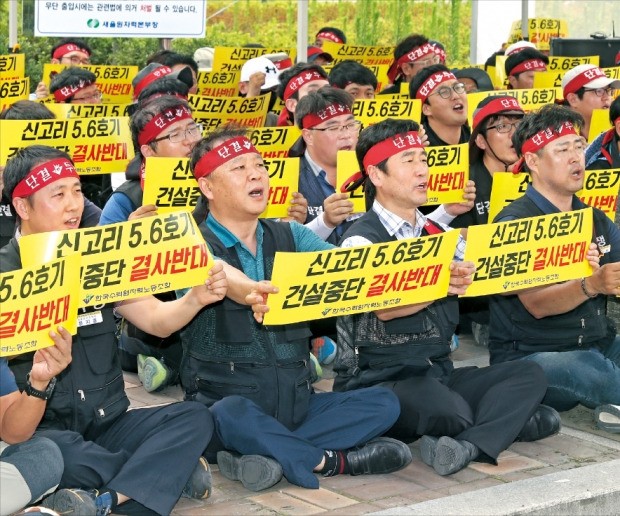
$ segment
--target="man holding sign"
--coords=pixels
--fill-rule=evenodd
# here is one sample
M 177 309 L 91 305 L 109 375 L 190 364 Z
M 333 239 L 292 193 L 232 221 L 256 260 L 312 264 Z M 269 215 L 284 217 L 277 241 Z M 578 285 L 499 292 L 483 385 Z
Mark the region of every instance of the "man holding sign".
M 450 284 L 447 297 L 434 301 L 381 309 L 372 312 L 343 316 L 338 321 L 339 353 L 336 358 L 334 390 L 347 391 L 378 385 L 391 389 L 399 398 L 401 409 L 400 417 L 387 435 L 409 442 L 423 436 L 420 447 L 423 461 L 441 475 L 454 474 L 474 460 L 496 463 L 498 455 L 516 439 L 533 441 L 559 431 L 559 421 L 541 421 L 538 408 L 547 387 L 542 369 L 534 364 L 504 364 L 500 366 L 455 369 L 449 355 L 451 338 L 458 321 L 458 304 L 455 295 L 465 293 L 475 268 L 471 262 L 462 262 L 465 242 L 460 238 L 453 262 L 444 265 L 450 269 Z M 426 202 L 428 174 L 426 154 L 417 122 L 388 119 L 366 129 L 361 133 L 356 152 L 361 169 L 366 177 L 366 195 L 374 199 L 373 207 L 343 235 L 342 248 L 440 234 L 449 229 L 424 217 L 418 208 Z M 424 287 L 411 281 L 418 288 Z
M 541 364 L 550 383 L 544 402 L 559 410 L 568 410 L 579 404 L 606 412 L 608 404 L 620 405 L 620 338 L 605 315 L 606 297 L 620 295 L 620 231 L 602 211 L 593 208 L 594 220 L 593 243 L 588 257 L 593 265 L 593 274 L 588 277 L 492 297 L 490 303 L 490 335 L 489 346 L 492 364 L 520 359 Z M 585 142 L 578 130 L 584 125 L 581 115 L 563 106 L 546 105 L 537 112 L 526 115 L 513 136 L 514 147 L 529 169 L 532 181 L 525 194 L 502 210 L 494 220 L 498 222 L 583 209 L 587 208 L 575 195 L 583 186 L 585 174 Z M 599 426 L 611 431 L 620 432 L 620 417 L 613 423 L 605 423 L 599 418 Z M 598 255 L 596 261 L 591 254 L 595 249 Z
M 46 506 L 62 513 L 87 514 L 94 503 L 99 514 L 107 514 L 118 505 L 127 503 L 119 512 L 130 508 L 143 514 L 149 510 L 161 514 L 169 514 L 182 493 L 189 497 L 204 498 L 210 494 L 211 478 L 207 463 L 201 455 L 213 434 L 213 418 L 201 404 L 183 402 L 165 406 L 130 411 L 117 351 L 115 312 L 152 334 L 164 337 L 188 323 L 204 305 L 221 300 L 227 291 L 227 282 L 220 263 L 212 268 L 206 284 L 194 288 L 182 299 L 164 303 L 151 296 L 80 309 L 77 334 L 73 339 L 71 364 L 58 376 L 53 392 L 41 391 L 43 377 L 31 385 L 47 400 L 45 413 L 38 427 L 38 435 L 48 437 L 60 447 L 65 465 L 60 487 L 94 489 L 99 491 L 72 490 L 73 497 L 63 491 L 52 495 L 43 501 Z M 54 148 L 36 145 L 21 150 L 8 161 L 4 172 L 5 188 L 18 216 L 19 232 L 0 252 L 0 273 L 21 269 L 20 239 L 33 234 L 79 228 L 84 203 L 78 174 L 68 155 Z M 28 386 L 27 369 L 13 366 L 18 384 Z
M 320 486 L 314 472 L 326 476 L 347 473 L 353 475 L 392 472 L 404 467 L 412 460 L 409 448 L 398 440 L 379 438 L 398 418 L 398 402 L 390 391 L 378 388 L 351 393 L 313 393 L 308 348 L 310 332 L 305 323 L 266 327 L 255 320 L 250 304 L 264 307 L 266 295 L 277 290 L 270 281 L 276 251 L 322 251 L 333 247 L 296 222 L 281 222 L 258 218 L 268 204 L 269 176 L 261 156 L 241 129 L 223 127 L 198 143 L 192 152 L 191 167 L 209 204 L 209 216 L 199 227 L 213 252 L 254 280 L 253 294 L 247 297 L 245 305 L 237 303 L 228 297 L 221 303 L 202 311 L 183 332 L 184 358 L 182 373 L 187 399 L 199 401 L 211 407 L 225 451 L 217 453 L 220 472 L 227 478 L 241 481 L 246 488 L 257 491 L 269 488 L 285 476 L 290 483 L 315 490 Z

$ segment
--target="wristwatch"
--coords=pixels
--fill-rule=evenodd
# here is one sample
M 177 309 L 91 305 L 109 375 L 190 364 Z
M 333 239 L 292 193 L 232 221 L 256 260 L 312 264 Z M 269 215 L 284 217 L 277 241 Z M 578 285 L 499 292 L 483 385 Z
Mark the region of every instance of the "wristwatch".
M 56 382 L 56 377 L 53 377 L 50 381 L 46 389 L 43 391 L 38 390 L 33 387 L 30 382 L 30 373 L 28 373 L 26 379 L 26 384 L 25 391 L 28 396 L 32 396 L 46 401 L 50 398 L 55 386 Z

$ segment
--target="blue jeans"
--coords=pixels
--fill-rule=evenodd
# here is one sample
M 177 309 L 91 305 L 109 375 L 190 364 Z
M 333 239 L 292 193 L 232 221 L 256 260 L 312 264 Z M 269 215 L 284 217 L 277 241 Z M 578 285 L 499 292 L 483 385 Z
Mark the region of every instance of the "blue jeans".
M 620 336 L 616 336 L 612 344 L 603 352 L 595 348 L 580 350 L 560 352 L 542 352 L 529 355 L 522 359 L 534 361 L 540 365 L 546 373 L 548 381 L 548 390 L 543 402 L 560 411 L 568 410 L 580 404 L 592 409 L 603 404 L 620 404 Z

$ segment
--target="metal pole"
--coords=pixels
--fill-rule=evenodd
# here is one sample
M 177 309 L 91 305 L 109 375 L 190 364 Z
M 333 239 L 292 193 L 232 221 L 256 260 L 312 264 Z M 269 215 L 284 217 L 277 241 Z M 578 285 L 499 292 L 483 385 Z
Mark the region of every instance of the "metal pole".
M 9 51 L 13 52 L 15 48 L 18 43 L 17 32 L 18 34 L 17 25 L 17 13 L 18 9 L 17 0 L 8 0 L 9 13 L 9 26 L 8 43 Z
M 298 25 L 297 38 L 297 62 L 307 62 L 308 22 L 308 0 L 298 0 L 298 20 L 297 27 Z
M 528 0 L 521 0 L 521 25 L 522 39 L 529 40 L 529 29 L 528 4 Z
M 474 64 L 478 63 L 477 49 L 478 41 L 478 0 L 472 0 L 471 28 L 470 39 L 470 64 Z

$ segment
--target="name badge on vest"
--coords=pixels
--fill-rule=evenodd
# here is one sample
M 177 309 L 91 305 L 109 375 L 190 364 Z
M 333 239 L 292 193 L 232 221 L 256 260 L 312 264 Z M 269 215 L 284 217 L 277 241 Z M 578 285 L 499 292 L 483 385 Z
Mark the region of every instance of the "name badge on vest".
M 80 327 L 96 324 L 103 322 L 102 312 L 99 310 L 90 312 L 87 313 L 79 314 L 77 320 L 77 326 Z
M 611 245 L 606 243 L 604 236 L 597 236 L 595 240 L 599 249 L 599 252 L 601 256 L 606 254 L 610 252 L 611 250 Z

